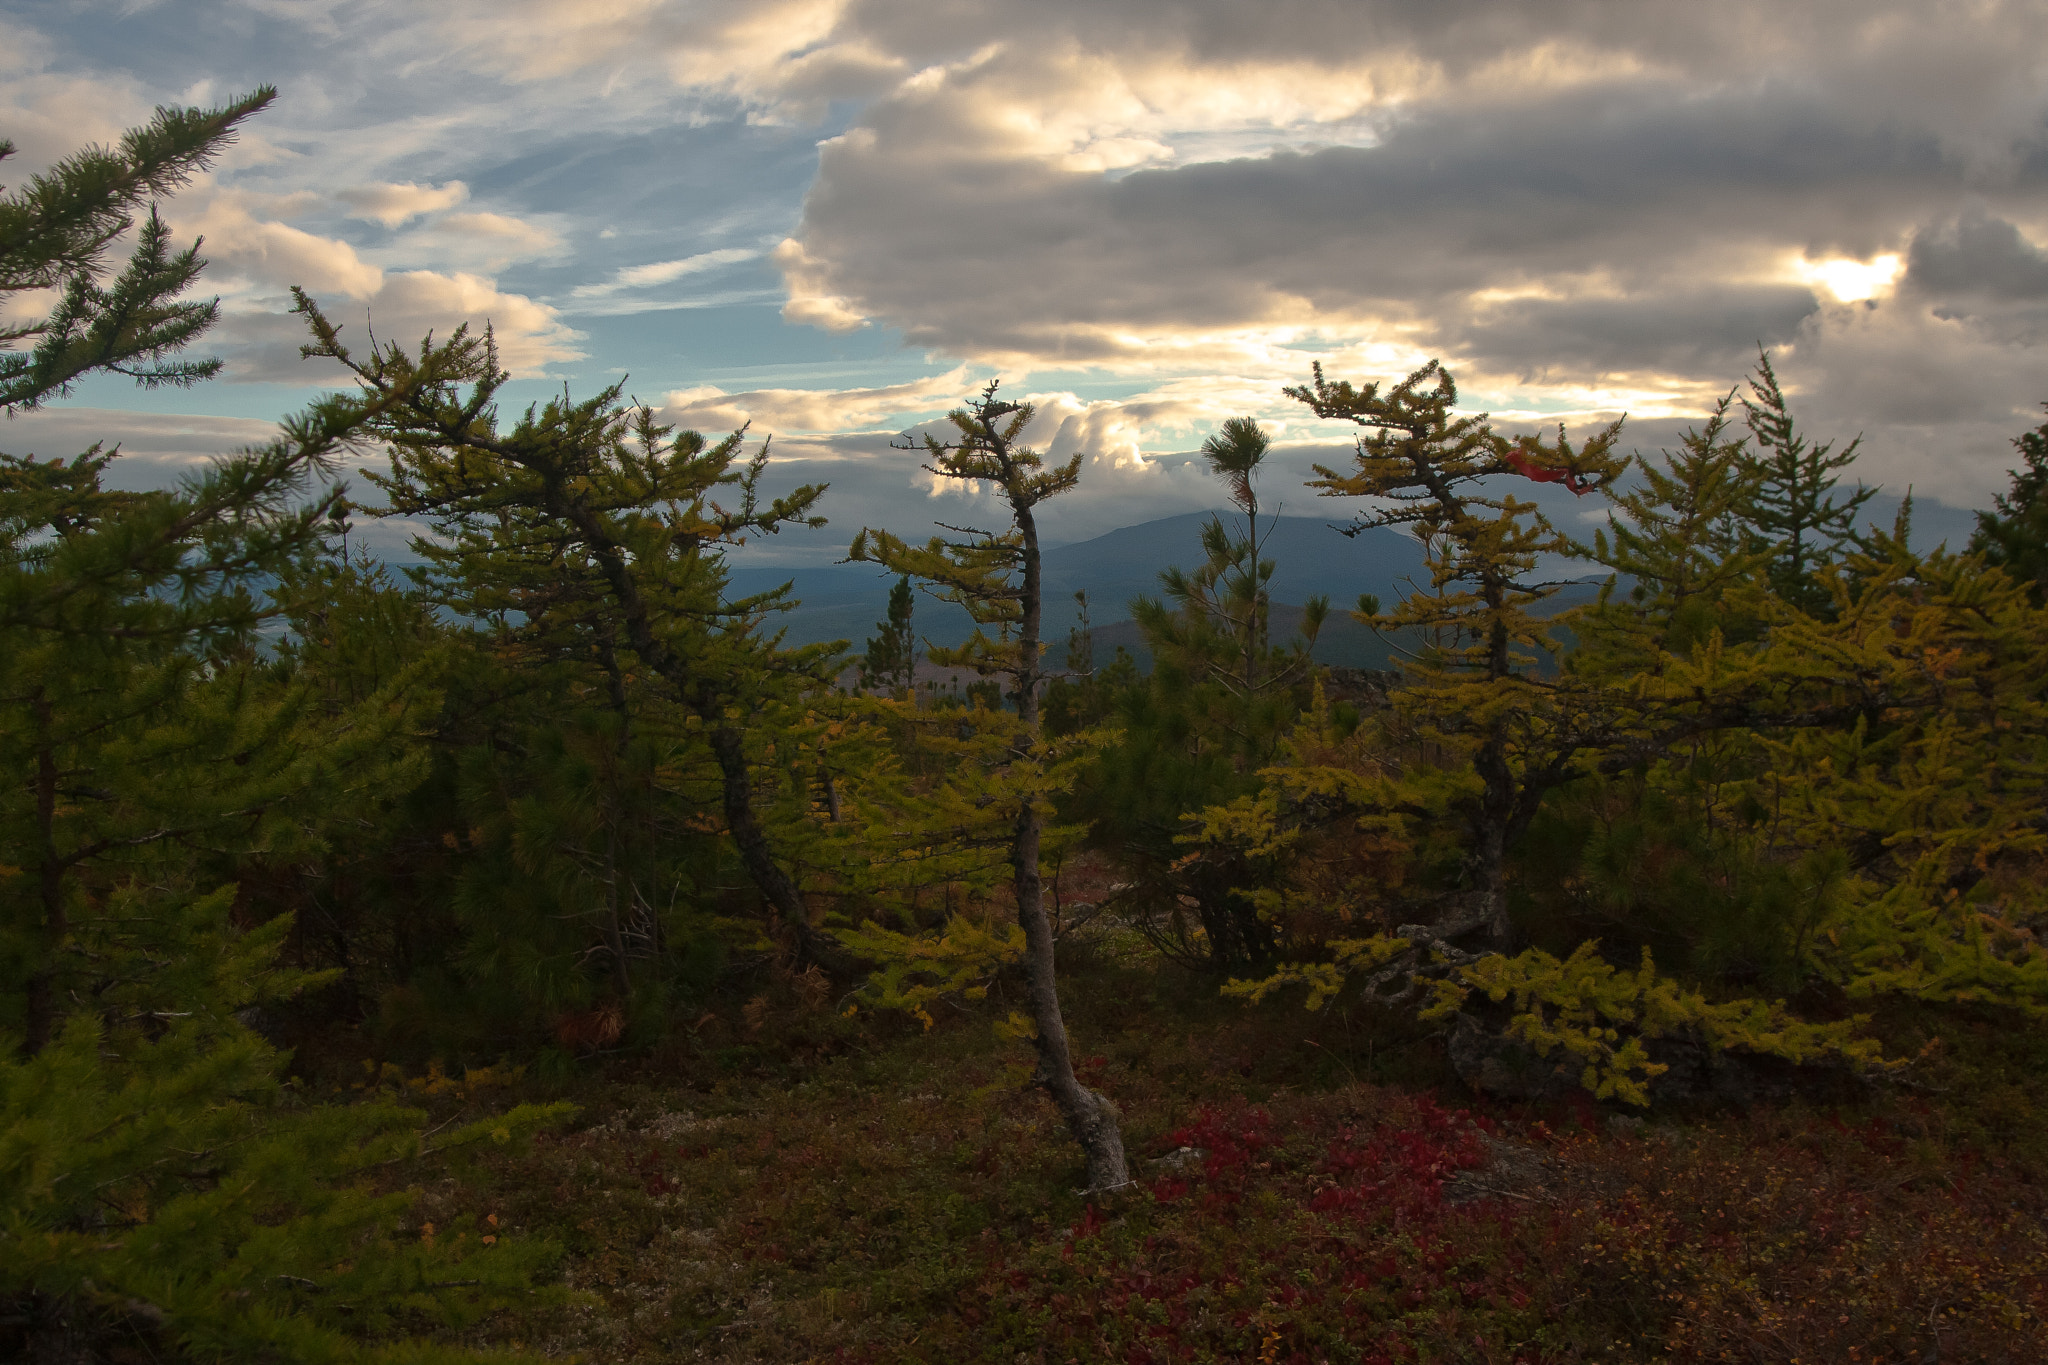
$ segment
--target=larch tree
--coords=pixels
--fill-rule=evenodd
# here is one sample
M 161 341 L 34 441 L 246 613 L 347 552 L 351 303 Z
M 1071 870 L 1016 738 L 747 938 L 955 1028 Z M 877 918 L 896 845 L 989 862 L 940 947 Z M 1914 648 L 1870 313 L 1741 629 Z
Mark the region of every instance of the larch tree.
M 1431 581 L 1384 614 L 1365 601 L 1359 618 L 1379 631 L 1416 631 L 1436 643 L 1408 666 L 1402 701 L 1428 737 L 1460 755 L 1468 785 L 1440 794 L 1465 828 L 1463 887 L 1432 928 L 1444 939 L 1481 929 L 1496 949 L 1513 940 L 1506 891 L 1507 852 L 1532 820 L 1546 792 L 1579 774 L 1578 759 L 1603 721 L 1537 666 L 1557 653 L 1557 619 L 1534 611 L 1561 586 L 1532 579 L 1540 557 L 1568 554 L 1575 546 L 1533 503 L 1487 486 L 1502 475 L 1562 483 L 1577 495 L 1602 489 L 1621 476 L 1627 461 L 1614 450 L 1619 421 L 1573 449 L 1561 429 L 1554 444 L 1529 435 L 1512 441 L 1496 433 L 1483 414 L 1458 414 L 1456 383 L 1435 361 L 1390 386 L 1327 381 L 1318 364 L 1312 384 L 1287 390 L 1321 417 L 1363 426 L 1352 473 L 1319 466 L 1312 486 L 1328 497 L 1370 500 L 1347 534 L 1383 527 L 1408 527 L 1424 544 Z
M 863 529 L 849 555 L 918 579 L 968 611 L 977 628 L 963 646 L 932 649 L 933 662 L 1005 680 L 1014 714 L 1004 745 L 1005 770 L 992 794 L 1009 816 L 1010 885 L 1023 938 L 1022 958 L 1030 1005 L 1029 1026 L 1037 1062 L 1036 1081 L 1049 1093 L 1085 1157 L 1089 1190 L 1108 1191 L 1131 1183 L 1116 1107 L 1109 1097 L 1083 1084 L 1075 1072 L 1058 989 L 1053 928 L 1047 912 L 1041 862 L 1051 793 L 1039 778 L 1047 767 L 1040 712 L 1046 673 L 1042 641 L 1043 569 L 1037 507 L 1077 486 L 1081 456 L 1053 468 L 1020 440 L 1034 413 L 1030 405 L 999 400 L 992 381 L 977 398 L 949 414 L 955 435 L 925 437 L 926 468 L 939 477 L 991 486 L 1009 514 L 1010 527 L 1001 531 L 953 528 L 963 539 L 934 538 L 920 548 L 884 530 Z
M 1903 511 L 1894 530 L 1849 537 L 1838 505 L 1830 513 L 1828 452 L 1777 426 L 1772 450 L 1796 453 L 1778 472 L 1806 489 L 1797 506 L 1810 572 L 1786 577 L 1787 537 L 1758 532 L 1787 507 L 1770 467 L 1732 436 L 1725 402 L 1660 465 L 1638 459 L 1636 485 L 1613 486 L 1622 462 L 1588 466 L 1568 451 L 1506 445 L 1491 471 L 1472 427 L 1466 478 L 1499 471 L 1608 490 L 1615 512 L 1590 553 L 1634 584 L 1569 617 L 1580 644 L 1555 678 L 1515 682 L 1514 705 L 1498 706 L 1516 633 L 1510 587 L 1484 553 L 1473 554 L 1462 604 L 1443 590 L 1462 578 L 1449 551 L 1432 554 L 1434 586 L 1383 619 L 1453 628 L 1395 699 L 1425 721 L 1375 748 L 1275 770 L 1267 798 L 1204 813 L 1207 837 L 1234 836 L 1287 856 L 1303 846 L 1283 817 L 1321 805 L 1359 814 L 1358 834 L 1379 840 L 1395 864 L 1418 853 L 1416 812 L 1460 813 L 1469 843 L 1497 785 L 1483 770 L 1496 736 L 1520 805 L 1569 791 L 1607 804 L 1608 827 L 1651 818 L 1706 827 L 1664 832 L 1657 858 L 1664 877 L 1704 870 L 1713 904 L 1738 917 L 1764 892 L 1776 922 L 1731 927 L 1770 948 L 1796 985 L 1819 982 L 1853 1000 L 1890 996 L 1996 1005 L 2038 1015 L 2048 1006 L 2048 957 L 2038 947 L 2043 630 L 2024 586 L 1964 555 L 1913 553 Z M 1588 940 L 1562 960 L 1544 951 L 1465 953 L 1428 925 L 1328 943 L 1326 956 L 1232 988 L 1248 997 L 1304 983 L 1315 1006 L 1357 980 L 1411 1003 L 1428 977 L 1426 1017 L 1452 1023 L 1451 1053 L 1475 1084 L 1537 1087 L 1576 1079 L 1600 1095 L 1645 1105 L 1666 1066 L 1653 1047 L 1676 1034 L 1712 1056 L 1735 1051 L 1867 1071 L 1891 1068 L 1856 1017 L 1813 1021 L 1767 999 L 1717 999 L 1657 973 L 1646 942 L 1659 925 L 1629 925 L 1643 947 L 1639 969 L 1616 967 Z M 1359 477 L 1335 486 L 1384 498 L 1401 491 L 1400 440 L 1428 434 L 1418 422 L 1361 445 Z M 1596 858 L 1582 855 L 1574 880 L 1620 909 L 1656 915 L 1659 896 L 1639 897 Z M 1396 399 L 1316 385 L 1319 413 L 1395 416 L 1373 405 Z M 1460 550 L 1484 546 L 1498 519 L 1465 515 L 1438 523 Z M 1426 528 L 1451 502 L 1412 462 L 1425 484 L 1410 514 Z M 1501 1042 L 1524 1049 L 1532 1072 L 1489 1071 Z
M 442 538 L 415 540 L 417 551 L 464 600 L 522 612 L 547 605 L 543 627 L 568 633 L 615 678 L 637 666 L 660 680 L 670 700 L 693 716 L 719 773 L 721 810 L 744 867 L 770 909 L 774 928 L 802 963 L 846 966 L 829 934 L 814 928 L 810 908 L 763 821 L 758 788 L 768 771 L 748 750 L 762 710 L 828 683 L 829 648 L 781 649 L 757 628 L 782 595 L 728 600 L 722 550 L 789 525 L 822 526 L 813 510 L 824 488 L 806 485 L 765 503 L 757 492 L 768 449 L 741 462 L 742 432 L 716 442 L 659 424 L 650 408 L 622 401 L 618 384 L 578 403 L 563 396 L 501 427 L 495 399 L 506 380 L 491 336 L 461 332 L 412 354 L 394 342 L 354 355 L 309 297 L 298 296 L 316 337 L 305 351 L 344 364 L 378 412 L 372 428 L 393 452 L 390 471 L 370 476 L 386 495 L 389 513 L 429 519 Z

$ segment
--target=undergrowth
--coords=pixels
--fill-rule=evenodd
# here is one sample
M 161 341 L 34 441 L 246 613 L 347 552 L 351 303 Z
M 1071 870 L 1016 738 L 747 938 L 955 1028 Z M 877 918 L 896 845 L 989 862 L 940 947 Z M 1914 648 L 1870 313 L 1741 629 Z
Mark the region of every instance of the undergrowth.
M 1340 1014 L 1222 1004 L 1202 981 L 1177 982 L 1101 959 L 1076 962 L 1070 995 L 1087 1078 L 1121 1103 L 1139 1183 L 1119 1197 L 1083 1199 L 1077 1161 L 1051 1106 L 1028 1088 L 1022 1051 L 990 1028 L 1007 1006 L 940 1014 L 933 1028 L 845 1014 L 782 991 L 716 1012 L 664 1053 L 592 1068 L 565 1092 L 583 1106 L 582 1126 L 517 1152 L 483 1151 L 416 1205 L 437 1235 L 541 1234 L 567 1246 L 571 1304 L 500 1317 L 463 1340 L 588 1361 L 1415 1362 L 2048 1360 L 2048 1203 L 2042 1191 L 2041 1072 L 2026 1036 L 1985 1021 L 1918 1015 L 1879 1022 L 1917 1049 L 1939 1027 L 1945 1046 L 1902 1088 L 1855 1107 L 1635 1119 L 1582 1101 L 1547 1110 L 1484 1103 L 1455 1087 L 1432 1040 Z M 522 1086 L 496 1074 L 486 1086 L 417 1077 L 408 1094 L 429 1103 L 496 1103 Z

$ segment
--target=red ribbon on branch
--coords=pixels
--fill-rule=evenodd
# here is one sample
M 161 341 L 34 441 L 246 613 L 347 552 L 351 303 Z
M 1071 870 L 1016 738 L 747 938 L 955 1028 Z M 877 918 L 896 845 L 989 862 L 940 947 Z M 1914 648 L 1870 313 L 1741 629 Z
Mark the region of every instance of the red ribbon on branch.
M 1535 464 L 1525 449 L 1517 448 L 1508 451 L 1503 460 L 1516 472 L 1533 481 L 1547 483 L 1561 483 L 1577 496 L 1583 496 L 1593 490 L 1577 474 L 1568 469 L 1549 468 Z

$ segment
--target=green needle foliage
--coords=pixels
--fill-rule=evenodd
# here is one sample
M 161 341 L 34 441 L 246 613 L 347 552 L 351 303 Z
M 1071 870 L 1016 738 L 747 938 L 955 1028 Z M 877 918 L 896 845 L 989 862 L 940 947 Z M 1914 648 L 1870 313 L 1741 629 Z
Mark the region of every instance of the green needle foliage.
M 1136 878 L 1118 900 L 1162 952 L 1224 971 L 1269 964 L 1279 945 L 1276 923 L 1256 913 L 1246 896 L 1248 867 L 1233 851 L 1218 847 L 1191 858 L 1179 843 L 1183 814 L 1193 807 L 1251 793 L 1295 718 L 1309 702 L 1312 647 L 1328 612 L 1327 598 L 1306 602 L 1301 636 L 1277 645 L 1271 638 L 1270 581 L 1277 565 L 1264 555 L 1255 482 L 1271 442 L 1252 418 L 1230 418 L 1201 447 L 1206 464 L 1218 475 L 1241 519 L 1232 526 L 1213 516 L 1200 531 L 1204 561 L 1190 573 L 1171 567 L 1160 574 L 1166 600 L 1139 598 L 1131 608 L 1153 657 L 1153 673 L 1110 692 L 1123 741 L 1103 754 L 1067 805 L 1090 824 L 1093 843 L 1113 851 Z
M 2022 467 L 2012 472 L 2009 491 L 1994 498 L 1994 510 L 1977 513 L 1977 524 L 1970 541 L 1970 549 L 2028 586 L 2037 603 L 2048 594 L 2048 423 L 2013 439 L 2022 458 Z
M 520 649 L 595 668 L 616 712 L 613 733 L 622 745 L 638 721 L 630 690 L 644 677 L 657 683 L 658 724 L 700 735 L 718 772 L 719 806 L 745 869 L 767 903 L 774 931 L 802 963 L 842 960 L 828 936 L 812 926 L 812 912 L 762 818 L 760 786 L 775 768 L 757 754 L 770 717 L 829 685 L 839 645 L 785 651 L 760 629 L 764 617 L 785 605 L 781 592 L 728 601 L 721 550 L 790 525 L 821 526 L 812 510 L 824 488 L 810 485 L 764 503 L 757 492 L 768 447 L 740 464 L 741 432 L 716 443 L 660 425 L 649 408 L 623 403 L 618 384 L 582 402 L 556 399 L 501 428 L 494 399 L 506 380 L 491 337 L 462 331 L 413 355 L 394 343 L 357 358 L 308 297 L 299 298 L 315 338 L 304 351 L 343 363 L 377 412 L 371 427 L 393 450 L 390 473 L 372 475 L 393 514 L 423 518 L 437 533 L 413 541 L 435 597 L 467 618 L 491 621 Z M 620 913 L 601 913 L 614 962 L 623 962 Z M 612 906 L 622 903 L 618 880 L 609 870 L 599 879 Z
M 352 1360 L 467 1358 L 392 1337 L 465 1320 L 519 1296 L 555 1250 L 534 1242 L 475 1259 L 483 1242 L 434 1249 L 403 1225 L 406 1198 L 365 1189 L 378 1170 L 426 1156 L 422 1114 L 383 1107 L 309 1108 L 279 1083 L 287 1059 L 248 1027 L 322 979 L 280 964 L 293 921 L 235 883 L 249 861 L 317 858 L 351 810 L 417 779 L 411 732 L 432 701 L 429 660 L 410 659 L 344 696 L 306 685 L 262 656 L 258 633 L 280 610 L 268 589 L 312 577 L 340 492 L 323 486 L 380 407 L 376 396 L 332 395 L 287 421 L 272 442 L 228 455 L 165 492 L 127 494 L 103 486 L 113 455 L 97 446 L 69 460 L 0 454 L 0 765 L 19 779 L 0 787 L 0 1351 L 26 1358 L 96 1358 L 117 1340 L 153 1359 Z M 169 255 L 165 228 L 151 215 L 126 274 L 102 292 L 96 267 L 138 201 L 178 183 L 271 95 L 267 90 L 213 113 L 165 111 L 115 152 L 83 152 L 0 205 L 0 280 L 9 290 L 64 283 L 64 299 L 32 352 L 0 358 L 6 405 L 32 406 L 94 368 L 177 384 L 212 372 L 165 358 L 213 319 L 211 307 L 166 303 L 200 268 L 196 254 Z M 441 1137 L 442 1144 L 513 1138 L 564 1113 L 527 1109 Z
M 917 652 L 913 620 L 915 592 L 908 576 L 900 576 L 889 594 L 886 621 L 877 623 L 878 634 L 867 641 L 861 674 L 863 686 L 899 694 L 913 687 Z
M 1767 352 L 1762 352 L 1742 400 L 1746 422 L 1757 447 L 1750 457 L 1755 484 L 1745 524 L 1752 545 L 1768 553 L 1770 585 L 1780 597 L 1807 612 L 1826 612 L 1831 600 L 1815 575 L 1856 542 L 1855 515 L 1877 490 L 1860 487 L 1838 504 L 1833 494 L 1842 471 L 1853 462 L 1861 437 L 1836 451 L 1832 442 L 1814 443 L 1798 431 Z
M 1762 469 L 1749 458 L 1745 439 L 1730 439 L 1732 394 L 1720 400 L 1704 426 L 1686 431 L 1678 452 L 1665 452 L 1660 464 L 1638 453 L 1631 463 L 1640 483 L 1613 489 L 1607 527 L 1596 534 L 1592 558 L 1634 581 L 1625 600 L 1604 600 L 1587 629 L 1637 631 L 1643 636 L 1631 647 L 1591 651 L 1592 657 L 1614 656 L 1634 667 L 1660 650 L 1683 656 L 1715 631 L 1734 636 L 1740 628 L 1727 614 L 1729 592 L 1754 578 L 1770 561 L 1771 550 L 1754 546 L 1743 532 L 1762 478 Z
M 290 1109 L 276 1083 L 285 1059 L 238 1022 L 319 981 L 277 966 L 289 915 L 247 933 L 234 926 L 235 868 L 246 858 L 316 855 L 350 807 L 410 781 L 418 772 L 405 741 L 426 695 L 417 661 L 345 705 L 329 709 L 311 688 L 280 684 L 252 647 L 265 614 L 256 583 L 295 572 L 317 549 L 330 498 L 300 501 L 370 409 L 340 397 L 319 403 L 268 446 L 229 457 L 170 493 L 118 494 L 100 486 L 108 456 L 96 450 L 64 464 L 0 456 L 0 738 L 8 769 L 25 777 L 0 793 L 0 1078 L 1 1300 L 29 1336 L 139 1334 L 202 1358 L 377 1359 L 362 1337 L 425 1323 L 418 1313 L 501 1302 L 551 1252 L 506 1255 L 487 1274 L 457 1274 L 393 1236 L 403 1203 L 353 1192 L 373 1166 L 418 1146 L 419 1114 Z M 549 1116 L 512 1119 L 507 1136 Z
M 329 498 L 299 503 L 368 414 L 362 404 L 336 397 L 317 404 L 267 446 L 231 456 L 168 493 L 130 494 L 103 490 L 100 479 L 111 456 L 96 449 L 65 463 L 0 455 L 0 739 L 9 769 L 28 778 L 0 794 L 0 827 L 18 865 L 0 885 L 8 911 L 0 983 L 7 1019 L 31 1054 L 53 1038 L 63 1001 L 139 969 L 119 964 L 131 955 L 154 961 L 145 944 L 128 949 L 127 917 L 107 914 L 103 894 L 160 853 L 177 860 L 192 850 L 250 849 L 302 835 L 297 803 L 318 787 L 331 797 L 361 781 L 386 781 L 383 741 L 402 725 L 418 673 L 407 673 L 341 717 L 311 717 L 305 694 L 268 688 L 251 645 L 267 612 L 255 585 L 316 553 Z
M 1258 522 L 1260 508 L 1254 484 L 1271 442 L 1252 418 L 1232 418 L 1203 443 L 1203 460 L 1223 481 L 1231 501 L 1243 519 L 1241 529 L 1227 528 L 1221 517 L 1211 517 L 1201 532 L 1204 562 L 1190 573 L 1171 567 L 1160 574 L 1167 604 L 1141 598 L 1132 608 L 1152 650 L 1197 683 L 1219 693 L 1227 704 L 1203 728 L 1231 736 L 1240 766 L 1255 766 L 1269 755 L 1277 730 L 1274 700 L 1288 713 L 1299 709 L 1297 694 L 1310 666 L 1310 653 L 1328 610 L 1327 598 L 1316 597 L 1307 602 L 1301 638 L 1277 649 L 1270 640 L 1270 581 L 1276 566 L 1265 554 Z
M 188 386 L 219 372 L 220 361 L 180 361 L 170 357 L 212 325 L 218 313 L 215 302 L 177 301 L 203 268 L 198 241 L 181 253 L 169 250 L 169 231 L 151 205 L 132 257 L 111 284 L 101 284 L 107 251 L 133 224 L 134 212 L 188 180 L 232 140 L 237 125 L 272 102 L 277 92 L 267 86 L 213 110 L 159 108 L 150 124 L 127 133 L 117 148 L 91 147 L 72 155 L 0 200 L 0 294 L 57 287 L 63 291 L 55 311 L 42 320 L 0 328 L 0 346 L 33 339 L 31 350 L 0 352 L 0 408 L 9 412 L 35 407 L 90 372 L 106 370 L 134 377 L 143 387 Z M 0 138 L 0 160 L 15 152 L 12 143 Z
M 527 1106 L 426 1136 L 424 1113 L 383 1104 L 304 1106 L 278 1080 L 285 1058 L 218 1008 L 220 1002 L 269 998 L 278 984 L 270 967 L 287 922 L 243 935 L 227 924 L 228 893 L 193 905 L 180 952 L 210 971 L 186 1004 L 152 1029 L 79 1015 L 34 1058 L 0 1058 L 0 1300 L 30 1354 L 123 1341 L 169 1358 L 200 1361 L 469 1362 L 480 1354 L 394 1338 L 469 1325 L 496 1308 L 531 1301 L 531 1280 L 559 1259 L 561 1249 L 544 1241 L 474 1229 L 439 1237 L 410 1225 L 408 1193 L 373 1193 L 365 1183 L 394 1169 L 420 1171 L 439 1154 L 482 1143 L 509 1144 L 566 1118 L 570 1106 Z

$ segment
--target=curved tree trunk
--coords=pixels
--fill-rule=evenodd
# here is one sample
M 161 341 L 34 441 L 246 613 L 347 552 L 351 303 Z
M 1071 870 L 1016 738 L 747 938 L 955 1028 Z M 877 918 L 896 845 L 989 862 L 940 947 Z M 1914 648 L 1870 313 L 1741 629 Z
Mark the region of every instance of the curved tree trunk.
M 726 822 L 751 880 L 768 900 L 782 929 L 789 935 L 798 965 L 814 964 L 831 973 L 846 974 L 857 966 L 837 940 L 811 926 L 808 908 L 792 878 L 774 858 L 770 842 L 756 815 L 752 797 L 751 776 L 741 732 L 728 724 L 711 729 L 708 738 L 722 775 L 722 800 Z
M 1054 938 L 1045 908 L 1040 860 L 1045 813 L 1037 802 L 1026 798 L 1018 812 L 1012 846 L 1013 886 L 1019 920 L 1026 942 L 1024 957 L 1038 1064 L 1036 1079 L 1054 1100 L 1085 1156 L 1089 1192 L 1110 1191 L 1131 1184 L 1116 1105 L 1105 1095 L 1082 1084 L 1073 1069 L 1070 1046 L 1058 997 Z M 1041 564 L 1035 521 L 1028 508 L 1019 507 L 1016 520 L 1023 540 L 1023 586 L 1016 701 L 1021 723 L 1019 760 L 1027 759 L 1040 734 L 1038 686 L 1041 681 L 1040 648 L 1042 593 Z

